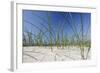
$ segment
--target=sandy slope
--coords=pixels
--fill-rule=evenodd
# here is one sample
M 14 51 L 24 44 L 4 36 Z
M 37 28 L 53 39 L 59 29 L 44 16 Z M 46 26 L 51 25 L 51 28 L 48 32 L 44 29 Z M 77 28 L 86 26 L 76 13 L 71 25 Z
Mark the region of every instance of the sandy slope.
M 23 47 L 23 61 L 24 63 L 33 62 L 38 62 L 53 61 L 62 61 L 77 60 L 81 60 L 80 49 L 75 47 L 69 47 L 69 50 L 67 46 L 65 49 L 60 49 L 62 48 L 57 49 L 56 47 L 53 47 L 53 51 L 51 51 L 50 47 L 38 47 L 34 46 L 36 47 Z M 89 52 L 88 59 L 90 59 L 90 54 Z M 86 52 L 88 50 L 85 50 L 85 54 Z

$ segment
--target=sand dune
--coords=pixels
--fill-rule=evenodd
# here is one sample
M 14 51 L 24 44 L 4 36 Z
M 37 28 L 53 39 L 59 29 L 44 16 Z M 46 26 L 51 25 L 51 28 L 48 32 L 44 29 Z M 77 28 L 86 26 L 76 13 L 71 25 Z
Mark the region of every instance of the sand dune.
M 82 60 L 81 57 L 80 53 L 80 49 L 76 47 L 66 47 L 63 49 L 61 48 L 57 49 L 57 47 L 53 47 L 53 51 L 51 51 L 50 47 L 40 47 L 34 46 L 36 47 L 23 47 L 23 62 L 26 63 L 39 62 L 54 61 L 65 61 L 78 60 Z M 86 55 L 87 50 L 85 47 L 85 53 L 84 53 L 86 57 Z M 88 59 L 90 59 L 90 54 L 89 52 L 87 60 Z

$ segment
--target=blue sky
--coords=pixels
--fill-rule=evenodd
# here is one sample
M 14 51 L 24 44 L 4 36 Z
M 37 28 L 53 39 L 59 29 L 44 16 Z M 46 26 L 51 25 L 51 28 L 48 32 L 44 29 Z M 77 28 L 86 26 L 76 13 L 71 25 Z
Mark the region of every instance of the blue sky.
M 50 38 L 49 34 L 51 33 L 47 32 L 48 26 L 49 23 L 52 31 L 52 35 L 56 38 L 56 35 L 59 30 L 60 34 L 59 32 L 60 38 L 62 35 L 62 29 L 63 31 L 64 36 L 69 38 L 74 35 L 75 27 L 73 31 L 71 26 L 74 24 L 75 24 L 77 33 L 79 34 L 80 32 L 81 26 L 80 28 L 81 24 L 81 21 L 80 14 L 82 15 L 83 29 L 83 33 L 86 38 L 86 32 L 87 34 L 88 32 L 87 37 L 89 40 L 91 36 L 91 14 L 89 13 L 85 13 L 69 12 L 64 12 L 48 11 L 44 11 L 28 10 L 23 10 L 23 14 L 22 12 L 23 17 L 22 22 L 23 20 L 23 33 L 27 32 L 25 31 L 32 32 L 35 36 L 33 36 L 33 40 L 34 39 L 36 35 L 38 35 L 41 31 L 45 32 L 45 36 L 44 34 L 43 39 L 47 39 L 46 36 L 49 38 Z

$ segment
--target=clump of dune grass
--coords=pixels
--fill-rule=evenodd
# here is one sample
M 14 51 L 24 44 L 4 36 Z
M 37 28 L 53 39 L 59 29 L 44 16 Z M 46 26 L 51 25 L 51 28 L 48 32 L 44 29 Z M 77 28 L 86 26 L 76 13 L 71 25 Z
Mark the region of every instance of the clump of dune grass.
M 67 15 L 64 16 L 68 24 L 69 23 L 70 24 L 70 25 L 69 25 L 73 32 L 75 37 L 77 40 L 76 46 L 77 45 L 78 45 L 80 49 L 80 54 L 82 59 L 87 59 L 88 54 L 90 50 L 90 42 L 87 44 L 89 45 L 85 44 L 87 43 L 83 41 L 85 41 L 84 37 L 83 26 L 84 28 L 83 23 L 82 14 L 80 12 L 80 23 L 81 21 L 80 27 L 80 31 L 78 31 L 75 23 L 71 13 L 69 13 L 71 20 L 72 24 L 71 24 L 70 23 L 67 19 Z M 84 49 L 86 46 L 88 46 L 88 51 L 86 56 L 85 58 Z M 72 41 L 71 45 L 75 44 L 73 40 Z M 79 34 L 79 32 L 80 32 L 80 33 Z M 85 36 L 86 36 L 86 35 L 85 34 Z
M 84 27 L 82 15 L 80 12 L 79 16 L 80 14 L 80 27 L 79 29 L 81 30 L 78 30 L 77 26 L 71 13 L 70 11 L 68 14 L 70 18 L 70 22 L 68 19 L 68 17 L 66 13 L 63 17 L 64 19 L 63 21 L 59 21 L 58 25 L 57 23 L 58 26 L 56 27 L 57 29 L 56 33 L 53 29 L 55 28 L 51 26 L 55 24 L 52 23 L 52 20 L 50 12 L 47 12 L 46 15 L 46 19 L 45 19 L 42 17 L 38 15 L 35 15 L 35 13 L 33 13 L 35 16 L 39 18 L 39 19 L 47 24 L 47 26 L 44 25 L 44 23 L 39 22 L 40 24 L 44 29 L 42 29 L 35 24 L 32 23 L 27 20 L 25 20 L 23 21 L 29 24 L 33 27 L 34 27 L 39 30 L 38 34 L 33 34 L 32 31 L 31 32 L 27 31 L 26 34 L 27 32 L 27 37 L 24 33 L 23 36 L 23 41 L 24 45 L 23 43 L 24 47 L 25 45 L 30 46 L 49 46 L 52 52 L 53 52 L 53 47 L 56 46 L 58 50 L 60 48 L 62 48 L 63 49 L 67 47 L 72 46 L 77 47 L 77 45 L 80 49 L 80 53 L 82 59 L 84 59 L 82 60 L 87 59 L 89 51 L 90 51 L 91 45 L 89 44 L 91 44 L 90 40 L 86 39 L 85 39 L 88 34 L 84 35 Z M 64 32 L 64 28 L 65 30 L 67 26 L 71 28 L 69 29 L 72 29 L 73 34 L 72 37 L 68 38 L 67 33 L 68 32 Z M 85 53 L 84 48 L 88 47 L 87 49 L 88 49 L 86 54 L 85 56 L 84 51 Z M 69 24 L 65 27 L 66 24 L 65 23 Z M 49 36 L 47 34 L 48 32 Z M 34 38 L 32 37 L 33 35 L 34 37 Z M 46 40 L 44 38 L 45 36 Z M 30 29 L 32 30 L 34 29 Z

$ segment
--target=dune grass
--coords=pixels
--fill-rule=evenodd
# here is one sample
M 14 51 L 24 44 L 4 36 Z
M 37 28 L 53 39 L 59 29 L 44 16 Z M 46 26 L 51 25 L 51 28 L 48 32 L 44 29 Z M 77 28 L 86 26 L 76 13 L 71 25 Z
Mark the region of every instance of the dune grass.
M 87 59 L 88 54 L 90 50 L 91 46 L 90 44 L 91 44 L 90 40 L 86 39 L 85 38 L 87 37 L 89 29 L 87 29 L 87 33 L 85 35 L 84 31 L 84 27 L 82 15 L 80 12 L 80 19 L 81 25 L 80 23 L 80 28 L 77 28 L 77 26 L 74 20 L 73 16 L 69 11 L 69 13 L 64 15 L 63 17 L 64 19 L 63 21 L 59 21 L 59 23 L 57 27 L 56 26 L 57 30 L 56 32 L 55 32 L 53 27 L 51 26 L 55 24 L 52 24 L 51 16 L 50 12 L 47 12 L 46 17 L 47 20 L 46 20 L 42 17 L 38 15 L 36 15 L 37 19 L 38 17 L 39 19 L 47 24 L 47 25 L 46 27 L 43 23 L 39 22 L 41 26 L 45 29 L 42 29 L 34 24 L 28 21 L 29 20 L 25 20 L 23 21 L 29 24 L 33 27 L 37 28 L 39 31 L 37 35 L 32 33 L 32 30 L 31 32 L 29 31 L 25 31 L 27 35 L 23 34 L 23 44 L 24 42 L 23 46 L 41 46 L 39 47 L 44 46 L 50 46 L 51 51 L 53 51 L 53 46 L 56 46 L 58 49 L 61 48 L 63 49 L 69 46 L 77 46 L 80 48 L 80 52 L 81 58 L 84 59 L 82 60 Z M 70 24 L 66 26 L 70 27 L 71 30 L 72 28 L 73 34 L 71 38 L 70 36 L 70 40 L 67 35 L 64 35 L 64 29 L 66 29 L 66 28 L 64 24 L 66 23 Z M 88 49 L 86 56 L 85 56 L 84 52 L 84 48 L 85 48 L 88 47 L 87 49 Z M 70 22 L 68 19 L 68 14 L 70 18 Z M 46 35 L 48 32 L 49 36 Z M 33 15 L 35 15 L 34 12 Z M 91 26 L 87 27 L 90 28 L 90 27 Z M 35 30 L 33 29 L 32 29 L 33 31 Z M 77 30 L 80 29 L 80 31 Z M 33 35 L 34 37 L 34 38 L 32 37 Z M 43 38 L 45 37 L 46 39 Z

